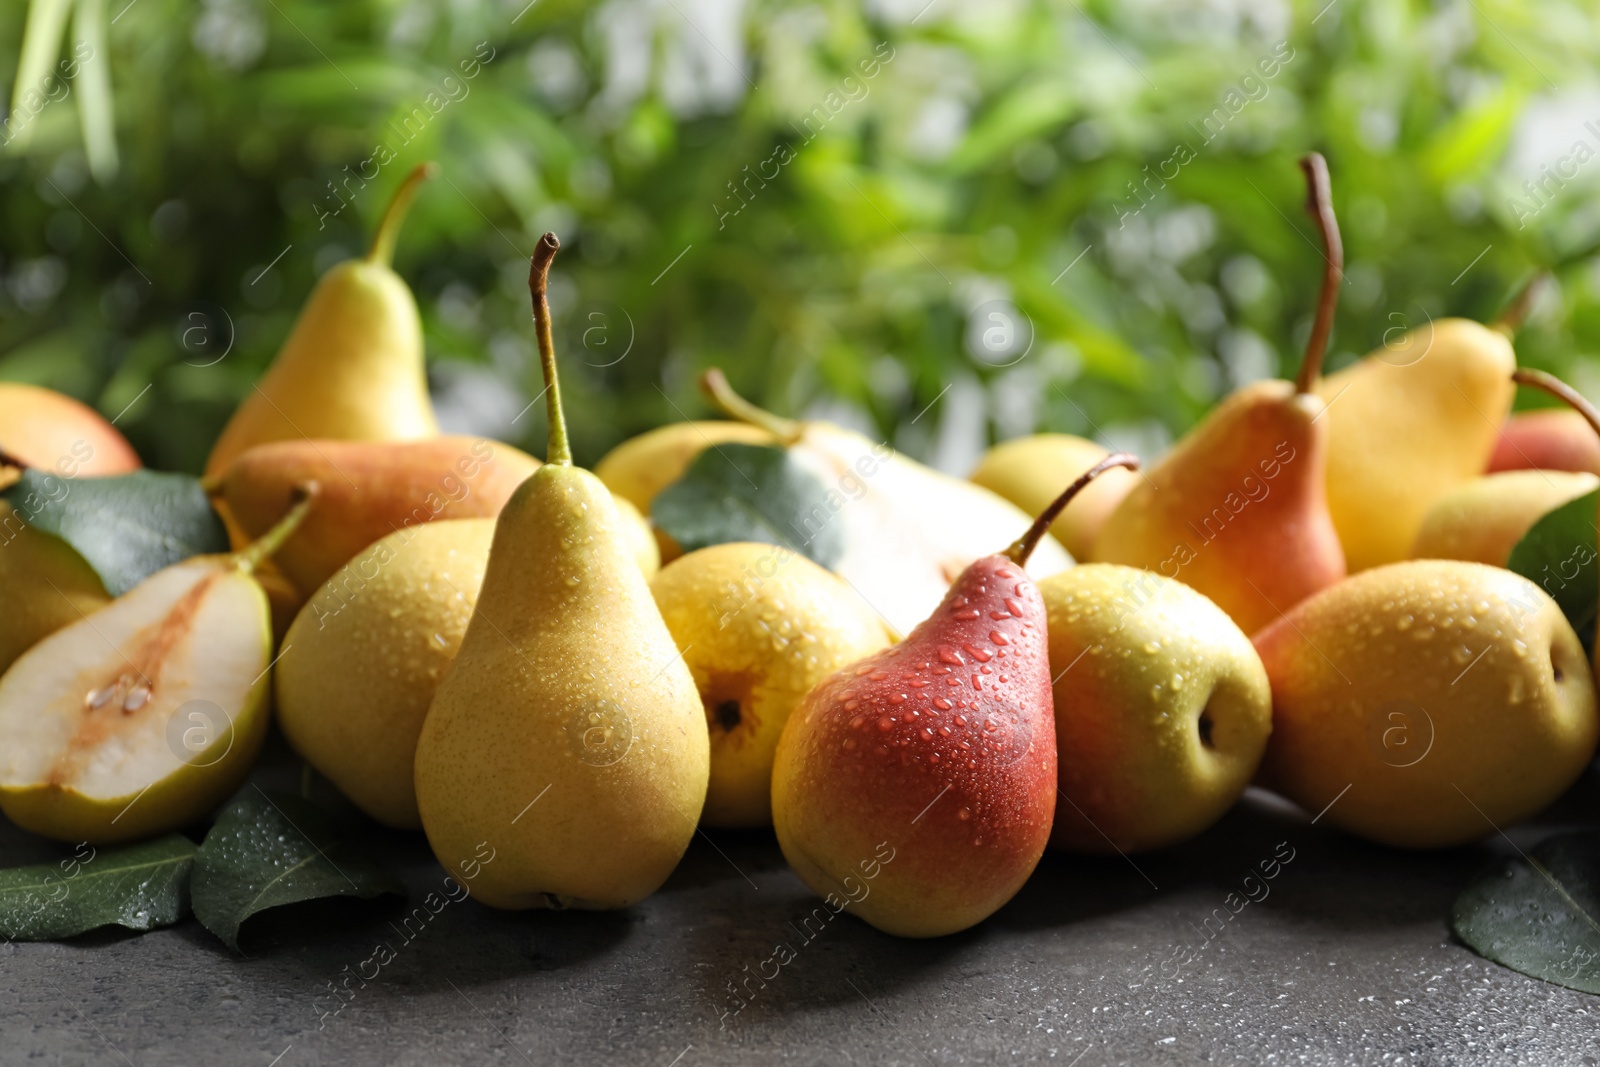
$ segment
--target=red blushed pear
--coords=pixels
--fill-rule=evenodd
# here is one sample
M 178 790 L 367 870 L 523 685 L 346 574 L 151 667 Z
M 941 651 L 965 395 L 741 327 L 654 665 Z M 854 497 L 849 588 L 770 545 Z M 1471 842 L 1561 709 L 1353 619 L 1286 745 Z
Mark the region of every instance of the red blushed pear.
M 1024 564 L 1063 507 L 1101 472 L 1114 467 L 1137 468 L 1136 458 L 1114 453 L 1082 475 L 1004 552 L 978 559 L 960 574 L 937 609 L 901 642 L 823 680 L 806 695 L 787 723 L 776 754 L 772 786 L 774 824 L 781 847 L 794 871 L 836 911 L 847 909 L 884 932 L 907 937 L 943 936 L 973 926 L 1010 901 L 1037 864 L 1051 832 L 1057 789 L 1057 761 L 1044 603 Z
M 1233 393 L 1147 473 L 1110 516 L 1096 540 L 1095 560 L 1150 569 L 1188 584 L 1218 604 L 1247 634 L 1259 629 L 1308 596 L 1344 578 L 1346 563 L 1326 499 L 1327 422 L 1321 418 L 1327 406 L 1315 393 L 1342 277 L 1342 247 L 1330 200 L 1325 160 L 1314 152 L 1300 161 L 1308 182 L 1308 209 L 1318 222 L 1327 250 L 1320 300 L 1304 360 L 1296 382 L 1274 380 L 1255 383 Z
M 1579 413 L 1562 409 L 1546 409 L 1521 412 L 1511 415 L 1502 426 L 1487 467 L 1488 473 L 1531 469 L 1561 471 L 1600 473 L 1600 441 Z

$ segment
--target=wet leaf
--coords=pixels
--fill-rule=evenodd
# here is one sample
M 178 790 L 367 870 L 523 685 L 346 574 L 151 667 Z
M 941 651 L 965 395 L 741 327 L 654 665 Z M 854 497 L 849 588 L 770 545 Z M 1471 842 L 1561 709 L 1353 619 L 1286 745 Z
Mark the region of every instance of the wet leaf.
M 9 940 L 34 941 L 66 938 L 112 924 L 141 932 L 173 924 L 190 911 L 188 884 L 197 848 L 180 834 L 116 850 L 80 844 L 71 858 L 55 863 L 0 870 L 0 934 Z

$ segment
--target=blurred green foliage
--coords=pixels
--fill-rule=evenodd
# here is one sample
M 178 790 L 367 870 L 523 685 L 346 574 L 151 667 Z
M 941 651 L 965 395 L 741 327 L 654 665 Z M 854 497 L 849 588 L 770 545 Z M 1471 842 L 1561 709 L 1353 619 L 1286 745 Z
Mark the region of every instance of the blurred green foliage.
M 846 2 L 476 0 L 108 0 L 108 61 L 120 168 L 100 182 L 91 176 L 73 92 L 42 107 L 0 161 L 0 378 L 38 381 L 86 398 L 114 417 L 153 466 L 198 470 L 213 436 L 282 340 L 320 271 L 363 248 L 387 196 L 410 167 L 432 157 L 444 169 L 417 201 L 396 256 L 422 307 L 435 390 L 447 423 L 542 448 L 542 415 L 526 294 L 526 256 L 546 228 L 563 238 L 552 291 L 576 453 L 586 463 L 632 432 L 708 410 L 693 386 L 698 369 L 721 364 L 745 394 L 782 413 L 821 412 L 868 427 L 915 455 L 960 468 L 986 440 L 1049 428 L 1153 450 L 1239 381 L 1295 371 L 1322 265 L 1295 158 L 1312 148 L 1328 155 L 1349 264 L 1329 362 L 1335 366 L 1381 343 L 1386 330 L 1451 313 L 1491 319 L 1537 268 L 1556 274 L 1519 339 L 1521 356 L 1600 394 L 1600 376 L 1583 356 L 1600 342 L 1599 163 L 1573 159 L 1578 141 L 1600 152 L 1600 95 L 1593 87 L 1600 22 L 1591 9 L 1555 2 L 1092 3 L 965 0 Z M 20 2 L 0 10 L 0 83 L 13 83 L 26 11 Z

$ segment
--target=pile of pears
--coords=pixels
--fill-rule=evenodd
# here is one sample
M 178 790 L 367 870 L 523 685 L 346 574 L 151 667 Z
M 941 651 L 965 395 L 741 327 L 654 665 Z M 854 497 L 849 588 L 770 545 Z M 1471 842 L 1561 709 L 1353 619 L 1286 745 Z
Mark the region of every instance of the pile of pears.
M 625 908 L 666 882 L 700 827 L 771 827 L 794 873 L 827 902 L 897 936 L 942 936 L 980 923 L 1018 892 L 1047 851 L 1126 854 L 1176 845 L 1214 826 L 1252 783 L 1280 793 L 1325 822 L 1384 845 L 1430 849 L 1465 844 L 1539 812 L 1584 772 L 1600 738 L 1593 664 L 1556 601 L 1506 563 L 1538 518 L 1600 486 L 1600 415 L 1563 384 L 1515 367 L 1516 312 L 1497 324 L 1438 319 L 1332 375 L 1321 374 L 1344 268 L 1325 161 L 1301 161 L 1325 262 L 1315 316 L 1297 377 L 1241 387 L 1153 465 L 1069 435 L 1045 434 L 997 444 L 966 480 L 943 475 L 836 424 L 782 418 L 745 401 L 714 368 L 701 379 L 709 401 L 730 417 L 668 424 L 619 445 L 588 472 L 571 457 L 546 290 L 560 241 L 546 233 L 532 258 L 529 282 L 548 420 L 544 461 L 498 441 L 441 435 L 428 395 L 417 305 L 390 262 L 404 212 L 432 168 L 420 167 L 400 185 L 366 256 L 336 266 L 317 284 L 284 347 L 220 435 L 203 478 L 234 549 L 169 565 L 114 599 L 72 546 L 4 511 L 0 573 L 11 607 L 0 624 L 0 809 L 20 827 L 70 841 L 131 840 L 195 824 L 243 784 L 272 721 L 304 759 L 377 822 L 421 832 L 449 872 L 493 848 L 471 891 L 493 908 Z M 826 485 L 851 487 L 830 514 L 845 547 L 826 568 L 784 535 L 685 550 L 649 518 L 658 497 L 710 451 L 774 448 Z M 110 477 L 139 468 L 138 456 L 96 412 L 45 389 L 0 384 L 0 481 L 86 449 L 74 477 Z M 1518 382 L 1553 391 L 1577 411 L 1510 416 Z

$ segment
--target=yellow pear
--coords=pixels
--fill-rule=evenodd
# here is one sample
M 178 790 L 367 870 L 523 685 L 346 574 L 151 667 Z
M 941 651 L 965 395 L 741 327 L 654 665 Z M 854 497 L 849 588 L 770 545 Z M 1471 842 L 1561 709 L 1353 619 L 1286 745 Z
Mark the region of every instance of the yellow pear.
M 352 559 L 313 596 L 286 635 L 275 672 L 277 718 L 290 744 L 364 811 L 387 826 L 421 828 L 412 776 L 417 740 L 439 682 L 454 660 L 480 592 L 494 526 L 493 518 L 440 520 L 391 533 Z
M 561 404 L 546 295 L 546 275 L 560 242 L 546 233 L 534 257 L 530 280 L 549 416 L 548 460 L 515 491 L 497 519 L 481 593 L 452 668 L 439 686 L 418 739 L 414 768 L 417 803 L 431 847 L 443 866 L 454 874 L 492 850 L 472 883 L 472 894 L 492 907 L 626 907 L 653 892 L 670 875 L 695 832 L 707 787 L 710 745 L 693 677 L 679 654 L 630 549 L 623 518 L 602 481 L 572 464 Z
M 795 706 L 816 683 L 841 668 L 889 645 L 890 637 L 875 612 L 840 578 L 789 549 L 764 543 L 726 543 L 694 551 L 668 564 L 652 582 L 652 591 L 665 622 L 695 679 L 710 736 L 710 778 L 702 821 L 713 826 L 748 827 L 772 825 L 771 782 L 774 757 L 782 730 Z
M 1145 570 L 1110 564 L 1085 564 L 1041 581 L 1040 588 L 1046 608 L 1062 803 L 1057 806 L 1051 846 L 1092 853 L 1140 851 L 1172 845 L 1200 833 L 1222 817 L 1247 787 L 1261 760 L 1271 729 L 1271 694 L 1265 669 L 1246 635 L 1216 604 L 1186 585 Z
M 753 444 L 775 444 L 775 440 L 769 431 L 740 422 L 721 420 L 698 420 L 665 425 L 626 440 L 609 451 L 595 466 L 594 472 L 619 499 L 624 499 L 648 516 L 652 501 L 663 488 L 679 479 L 692 461 L 705 449 L 730 442 Z
M 0 589 L 5 590 L 6 610 L 0 613 L 0 672 L 6 671 L 21 654 L 45 637 L 110 603 L 110 598 L 100 578 L 79 553 L 59 537 L 25 526 L 6 503 L 0 500 Z
M 318 282 L 286 342 L 258 384 L 247 395 L 217 440 L 206 466 L 207 477 L 220 477 L 244 450 L 265 443 L 306 438 L 328 438 L 351 441 L 401 441 L 433 436 L 439 431 L 427 389 L 421 321 L 413 295 L 390 265 L 399 226 L 419 184 L 435 170 L 432 163 L 418 166 L 399 187 L 385 213 L 367 256 L 337 264 Z
M 1050 503 L 1057 489 L 1110 453 L 1097 443 L 1072 435 L 1051 433 L 1029 436 L 1001 443 L 989 449 L 968 479 L 990 490 L 1029 513 L 1037 513 Z M 1072 508 L 1065 509 L 1050 531 L 1079 562 L 1090 558 L 1096 536 L 1110 514 L 1138 482 L 1137 474 L 1121 468 L 1108 471 L 1082 492 Z
M 1361 360 L 1323 379 L 1315 390 L 1325 403 L 1328 441 L 1326 477 L 1328 505 L 1351 573 L 1408 557 L 1429 508 L 1447 492 L 1484 472 L 1515 393 L 1510 377 L 1516 361 L 1507 332 L 1468 320 L 1452 318 L 1436 320 L 1410 331 Z
M 1593 756 L 1600 730 L 1594 682 L 1581 643 L 1555 602 L 1528 580 L 1505 569 L 1461 561 L 1417 560 L 1373 568 L 1307 599 L 1254 637 L 1273 693 L 1273 725 L 1262 780 L 1323 820 L 1380 843 L 1409 847 L 1447 847 L 1472 841 L 1539 812 L 1576 780 Z
M 1564 504 L 1600 487 L 1600 477 L 1587 472 L 1519 470 L 1491 474 L 1460 484 L 1436 500 L 1425 515 L 1410 555 L 1414 558 L 1457 559 L 1505 567 L 1512 550 L 1539 518 Z
M 154 573 L 117 600 L 48 636 L 19 658 L 0 679 L 0 809 L 21 828 L 67 841 L 117 842 L 172 830 L 200 818 L 240 787 L 267 732 L 272 646 L 267 597 L 250 573 L 303 518 L 311 501 L 304 499 L 264 538 L 240 554 L 193 557 Z

